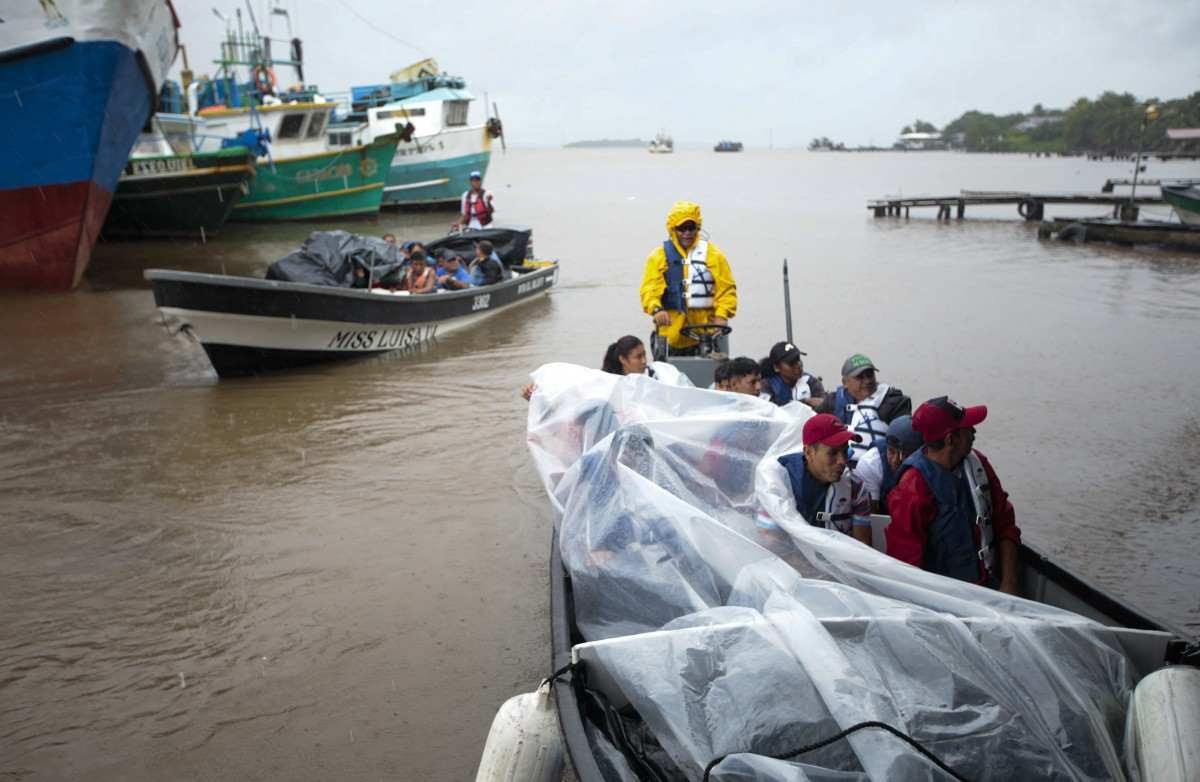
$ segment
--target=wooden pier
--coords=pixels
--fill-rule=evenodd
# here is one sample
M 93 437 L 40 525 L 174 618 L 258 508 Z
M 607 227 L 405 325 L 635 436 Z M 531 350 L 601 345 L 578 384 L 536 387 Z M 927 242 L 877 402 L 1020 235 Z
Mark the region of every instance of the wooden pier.
M 868 201 L 867 208 L 873 211 L 875 218 L 909 216 L 909 209 L 937 207 L 937 219 L 951 219 L 952 214 L 958 219 L 963 219 L 967 205 L 976 206 L 1013 204 L 1017 206 L 1018 213 L 1027 221 L 1043 220 L 1045 204 L 1072 204 L 1113 206 L 1113 216 L 1136 220 L 1136 205 L 1158 205 L 1164 203 L 1160 194 L 1152 192 L 1139 193 L 1132 205 L 1129 196 L 1103 192 L 1095 193 L 1000 191 L 975 191 L 963 190 L 958 195 L 944 196 L 886 196 Z
M 1200 179 L 1190 178 L 1149 178 L 1141 177 L 1136 181 L 1139 186 L 1159 187 L 1164 184 L 1181 186 L 1200 185 Z M 1131 187 L 1135 181 L 1131 178 L 1109 178 L 1102 188 L 1102 192 L 1107 193 L 1113 192 L 1115 187 Z

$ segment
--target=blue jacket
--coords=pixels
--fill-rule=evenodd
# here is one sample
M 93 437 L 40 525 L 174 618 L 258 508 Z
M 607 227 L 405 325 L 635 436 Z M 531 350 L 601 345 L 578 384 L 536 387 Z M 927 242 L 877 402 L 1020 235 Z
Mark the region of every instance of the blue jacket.
M 765 381 L 771 402 L 778 406 L 783 406 L 794 400 L 794 389 L 786 384 L 778 375 L 772 375 L 764 380 Z
M 975 536 L 975 509 L 967 480 L 962 471 L 965 467 L 953 472 L 945 469 L 929 460 L 922 448 L 909 456 L 896 473 L 893 487 L 908 469 L 916 469 L 921 475 L 933 496 L 937 507 L 937 515 L 929 529 L 924 557 L 925 570 L 972 583 L 980 583 L 982 572 Z

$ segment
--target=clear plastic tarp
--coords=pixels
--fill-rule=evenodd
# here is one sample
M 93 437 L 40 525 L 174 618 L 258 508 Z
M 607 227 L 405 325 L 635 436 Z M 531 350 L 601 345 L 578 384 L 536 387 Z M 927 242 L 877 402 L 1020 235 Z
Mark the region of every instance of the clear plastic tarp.
M 946 775 L 911 747 L 883 731 L 867 730 L 791 761 L 768 759 L 866 720 L 886 722 L 914 738 L 967 779 L 1119 779 L 1125 776 L 1122 732 L 1135 672 L 1113 631 L 1076 614 L 921 571 L 840 533 L 811 526 L 798 514 L 779 455 L 800 450 L 800 431 L 810 409 L 796 403 L 783 408 L 743 395 L 666 384 L 644 376 L 617 376 L 566 364 L 548 364 L 533 373 L 536 389 L 529 406 L 528 443 L 554 509 L 563 562 L 572 579 L 576 623 L 586 640 L 589 679 L 607 686 L 609 698 L 632 706 L 683 777 L 697 780 L 711 759 L 736 752 L 713 771 L 713 780 L 944 779 Z

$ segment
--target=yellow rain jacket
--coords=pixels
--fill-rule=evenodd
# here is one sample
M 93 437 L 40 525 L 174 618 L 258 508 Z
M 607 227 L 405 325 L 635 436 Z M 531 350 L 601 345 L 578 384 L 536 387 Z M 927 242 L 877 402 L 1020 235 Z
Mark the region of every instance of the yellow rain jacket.
M 684 310 L 668 310 L 672 319 L 668 325 L 658 327 L 658 333 L 666 339 L 672 348 L 686 348 L 694 346 L 697 342 L 680 335 L 682 326 L 707 323 L 715 316 L 730 319 L 736 314 L 737 304 L 736 284 L 725 254 L 710 242 L 708 246 L 706 262 L 715 282 L 714 307 Z M 651 316 L 661 305 L 666 286 L 667 257 L 661 244 L 653 250 L 647 258 L 640 290 L 640 299 L 643 310 Z M 673 205 L 666 219 L 667 234 L 678 252 L 686 259 L 689 253 L 679 244 L 674 227 L 693 220 L 699 228 L 702 224 L 700 206 L 692 202 L 680 201 Z M 685 261 L 684 280 L 690 279 L 690 272 Z M 696 241 L 700 239 L 698 231 Z

